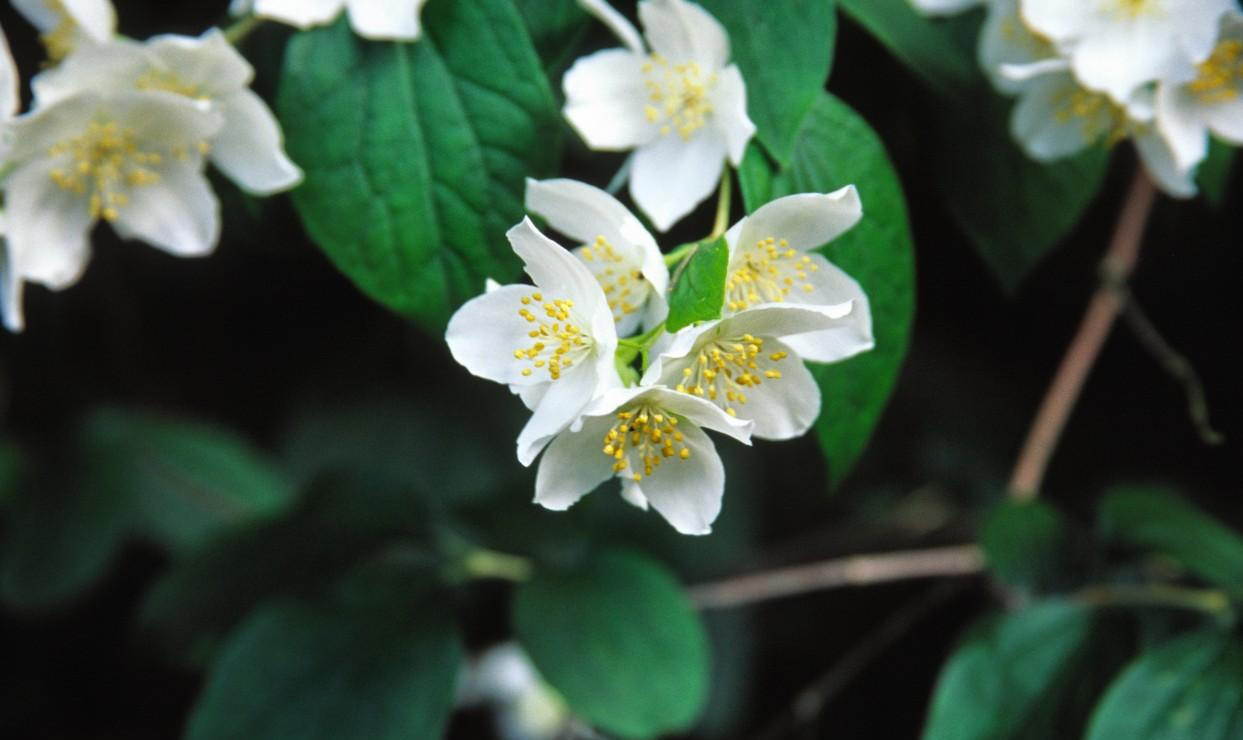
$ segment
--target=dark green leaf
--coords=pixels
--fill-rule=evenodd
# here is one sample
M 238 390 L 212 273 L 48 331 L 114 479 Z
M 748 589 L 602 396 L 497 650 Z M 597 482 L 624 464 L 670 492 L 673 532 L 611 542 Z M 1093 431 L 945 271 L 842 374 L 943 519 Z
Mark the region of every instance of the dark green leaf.
M 1203 630 L 1177 638 L 1140 656 L 1113 683 L 1095 711 L 1086 738 L 1090 740 L 1234 740 L 1243 736 L 1243 647 L 1232 634 L 1211 630 Z
M 1202 578 L 1224 587 L 1235 589 L 1243 588 L 1243 539 L 1235 532 L 1171 491 L 1159 488 L 1119 488 L 1108 494 L 1102 502 L 1100 516 L 1101 526 L 1104 536 L 1138 547 L 1155 550 L 1178 560 Z
M 425 34 L 416 44 L 376 43 L 358 39 L 344 18 L 333 27 L 298 34 L 289 44 L 278 103 L 291 155 L 306 170 L 306 181 L 292 195 L 309 233 L 343 272 L 370 296 L 439 333 L 454 307 L 482 291 L 486 276 L 505 280 L 516 274 L 518 264 L 503 233 L 522 218 L 524 178 L 550 174 L 559 152 L 560 117 L 523 21 L 510 0 L 457 0 L 430 4 L 423 11 Z
M 1043 734 L 1034 728 L 1056 726 L 1058 688 L 1073 671 L 1091 632 L 1090 614 L 1082 608 L 1062 602 L 1048 602 L 996 619 L 977 628 L 952 655 L 938 678 L 923 740 L 1003 740 L 1020 737 L 1065 737 L 1052 732 Z
M 388 604 L 369 600 L 362 604 L 340 600 L 272 602 L 255 611 L 231 638 L 214 665 L 187 727 L 186 740 L 339 740 L 346 737 L 372 740 L 400 740 L 441 737 L 452 705 L 461 651 L 453 626 L 440 604 L 425 603 L 413 609 L 399 593 Z
M 669 299 L 669 312 L 666 321 L 666 331 L 673 332 L 699 321 L 719 319 L 724 304 L 725 282 L 729 259 L 729 249 L 724 237 L 715 240 L 700 242 L 679 265 L 673 275 Z
M 1070 534 L 1067 524 L 1056 509 L 1040 501 L 1017 502 L 1009 501 L 1000 505 L 988 518 L 981 533 L 981 542 L 987 562 L 997 578 L 1011 586 L 1027 589 L 1037 589 L 1050 586 L 1058 579 L 1069 555 Z
M 967 96 L 979 77 L 974 57 L 948 33 L 945 24 L 930 19 L 917 12 L 908 0 L 836 0 L 845 13 L 879 40 L 912 71 L 940 93 L 960 97 Z
M 709 659 L 705 629 L 670 572 L 637 554 L 612 552 L 590 560 L 578 569 L 563 571 L 539 570 L 535 578 L 518 589 L 514 607 L 514 626 L 519 639 L 546 680 L 566 698 L 573 712 L 606 732 L 626 738 L 647 738 L 688 728 L 699 715 L 707 695 Z
M 551 77 L 557 78 L 574 58 L 581 40 L 590 24 L 590 18 L 576 0 L 514 0 L 546 71 Z
M 1196 173 L 1196 181 L 1206 200 L 1215 207 L 1220 207 L 1224 202 L 1231 172 L 1238 152 L 1236 148 L 1212 137 L 1207 158 L 1200 165 Z
M 761 0 L 704 0 L 703 4 L 729 31 L 733 60 L 737 64 L 746 84 L 748 115 L 756 125 L 758 139 L 782 166 L 790 163 L 799 129 L 823 88 L 832 64 L 836 31 L 834 0 L 788 0 L 778 3 Z
M 914 258 L 903 192 L 882 143 L 865 121 L 846 105 L 825 92 L 817 101 L 800 132 L 791 167 L 780 171 L 755 146 L 751 147 L 739 173 L 746 207 L 749 213 L 772 199 L 799 192 L 830 192 L 851 183 L 857 186 L 865 214 L 859 224 L 822 250 L 826 257 L 858 281 L 869 298 L 877 348 L 843 363 L 812 367 L 823 394 L 823 406 L 816 428 L 833 483 L 842 480 L 865 448 L 894 387 L 906 353 L 914 309 Z

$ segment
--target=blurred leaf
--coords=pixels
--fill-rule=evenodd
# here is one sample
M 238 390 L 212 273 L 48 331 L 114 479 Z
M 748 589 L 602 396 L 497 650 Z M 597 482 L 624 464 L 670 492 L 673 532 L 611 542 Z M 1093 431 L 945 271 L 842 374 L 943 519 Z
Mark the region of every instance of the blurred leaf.
M 939 675 L 923 736 L 924 740 L 1005 740 L 1009 738 L 1069 737 L 1051 730 L 1058 725 L 1060 688 L 1075 671 L 1090 636 L 1090 612 L 1080 607 L 1064 602 L 1045 602 L 1016 613 L 1007 614 L 978 626 L 953 654 Z
M 526 27 L 547 74 L 554 78 L 558 77 L 573 59 L 578 50 L 579 42 L 585 34 L 591 19 L 576 0 L 514 0 L 515 5 L 523 17 Z
M 912 71 L 940 93 L 952 96 L 963 96 L 974 87 L 979 76 L 973 56 L 965 51 L 946 30 L 946 23 L 932 20 L 918 13 L 907 0 L 836 0 L 841 9 L 885 46 Z
M 240 529 L 209 542 L 183 559 L 175 560 L 149 591 L 140 611 L 139 623 L 147 639 L 152 639 L 178 661 L 188 666 L 201 666 L 217 647 L 221 638 L 258 603 L 275 595 L 308 592 L 355 566 L 360 560 L 393 542 L 418 542 L 426 539 L 427 515 L 405 490 L 346 475 L 335 475 L 318 480 L 295 511 L 285 518 Z
M 1107 494 L 1101 504 L 1100 525 L 1104 536 L 1136 547 L 1155 550 L 1178 560 L 1199 576 L 1218 585 L 1236 590 L 1243 589 L 1243 537 L 1171 491 L 1157 487 L 1137 488 L 1118 488 Z
M 697 322 L 720 318 L 725 296 L 725 283 L 729 260 L 729 248 L 723 236 L 714 240 L 700 242 L 674 272 L 669 297 L 669 312 L 666 321 L 666 331 L 673 332 Z
M 1113 683 L 1094 712 L 1086 740 L 1232 740 L 1243 737 L 1243 647 L 1232 634 L 1214 630 L 1203 630 L 1182 636 L 1141 655 Z
M 1213 137 L 1210 142 L 1207 158 L 1199 165 L 1195 179 L 1205 199 L 1214 207 L 1221 207 L 1224 203 L 1230 176 L 1238 149 Z
M 673 576 L 661 566 L 638 554 L 616 551 L 594 557 L 577 569 L 560 571 L 539 569 L 533 579 L 519 588 L 514 602 L 514 627 L 518 638 L 545 679 L 565 697 L 573 712 L 606 732 L 626 738 L 647 738 L 688 728 L 697 718 L 707 697 L 709 674 L 708 644 L 704 628 Z
M 903 190 L 880 140 L 868 124 L 840 100 L 823 93 L 805 122 L 795 149 L 792 168 L 777 169 L 752 145 L 738 173 L 748 213 L 776 198 L 800 192 L 830 192 L 849 184 L 857 185 L 865 214 L 858 225 L 821 250 L 827 258 L 861 284 L 870 302 L 877 348 L 842 363 L 811 366 L 823 394 L 823 406 L 816 428 L 833 483 L 840 483 L 862 454 L 892 392 L 905 357 L 914 311 L 914 258 Z
M 408 594 L 395 583 L 385 592 L 367 588 L 367 599 L 336 598 L 305 602 L 286 600 L 271 602 L 254 611 L 231 638 L 213 666 L 185 733 L 188 740 L 303 740 L 357 738 L 372 740 L 400 740 L 441 737 L 451 711 L 462 650 L 444 603 L 424 602 L 412 607 Z
M 524 178 L 550 174 L 559 153 L 560 117 L 534 49 L 512 0 L 459 0 L 431 3 L 423 11 L 424 35 L 417 44 L 367 42 L 355 36 L 344 17 L 332 27 L 300 33 L 288 45 L 284 76 L 278 102 L 290 154 L 306 171 L 306 180 L 292 196 L 309 233 L 336 265 L 368 295 L 438 334 L 455 306 L 482 291 L 486 276 L 505 281 L 517 273 L 518 264 L 504 237 L 505 231 L 522 218 Z
M 1006 501 L 997 507 L 987 519 L 981 533 L 981 542 L 987 562 L 998 579 L 1011 586 L 1026 589 L 1044 589 L 1056 582 L 1068 560 L 1070 540 L 1070 532 L 1067 524 L 1056 509 L 1040 501 Z
M 756 137 L 779 163 L 786 167 L 790 164 L 799 131 L 824 87 L 833 59 L 837 23 L 834 0 L 787 0 L 777 3 L 760 0 L 704 0 L 701 4 L 727 28 L 731 43 L 731 60 L 737 64 L 746 85 L 748 115 L 757 127 Z

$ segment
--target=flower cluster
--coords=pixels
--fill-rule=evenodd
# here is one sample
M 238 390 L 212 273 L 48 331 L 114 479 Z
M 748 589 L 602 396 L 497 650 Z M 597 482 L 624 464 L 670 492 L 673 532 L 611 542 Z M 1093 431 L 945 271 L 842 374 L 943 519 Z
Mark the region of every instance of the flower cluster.
M 229 10 L 235 15 L 253 14 L 259 17 L 289 24 L 303 29 L 331 22 L 347 9 L 351 26 L 360 36 L 377 40 L 411 41 L 417 39 L 421 32 L 419 13 L 426 0 L 233 0 Z
M 445 338 L 455 359 L 476 375 L 508 385 L 533 412 L 517 441 L 518 461 L 528 466 L 543 452 L 536 480 L 536 503 L 563 511 L 608 478 L 619 478 L 624 499 L 641 508 L 653 507 L 681 533 L 706 534 L 721 508 L 724 470 L 706 429 L 746 443 L 755 438 L 781 440 L 803 435 L 815 421 L 820 409 L 819 390 L 803 360 L 832 363 L 873 347 L 868 301 L 857 283 L 813 249 L 832 240 L 858 222 L 863 210 L 853 186 L 828 194 L 800 194 L 778 199 L 738 222 L 724 236 L 730 253 L 719 317 L 666 333 L 670 275 L 655 239 L 623 205 L 603 190 L 572 180 L 527 181 L 526 208 L 577 245 L 571 252 L 544 236 L 528 218 L 507 234 L 534 285 L 497 286 L 465 304 L 451 319 Z M 642 355 L 641 375 L 630 365 Z
M 1131 137 L 1153 180 L 1172 196 L 1187 197 L 1195 194 L 1194 170 L 1206 158 L 1210 133 L 1233 145 L 1243 144 L 1243 15 L 1232 0 L 913 0 L 919 9 L 932 14 L 955 12 L 974 5 L 987 4 L 987 16 L 979 42 L 979 61 L 1000 91 L 1020 97 L 1012 118 L 1012 133 L 1033 159 L 1052 160 L 1072 154 L 1099 141 L 1110 143 Z
M 5 244 L 0 257 L 4 321 L 12 331 L 24 325 L 21 296 L 25 281 L 61 290 L 77 281 L 90 257 L 89 233 L 98 221 L 108 222 L 121 237 L 139 239 L 177 256 L 201 256 L 214 250 L 220 231 L 219 204 L 203 172 L 208 161 L 247 192 L 265 196 L 295 186 L 303 173 L 284 154 L 280 127 L 265 103 L 248 88 L 254 70 L 217 29 L 196 37 L 161 35 L 142 43 L 115 36 L 115 14 L 108 0 L 49 0 L 18 2 L 13 3 L 41 33 L 52 64 L 32 80 L 33 105 L 19 116 L 18 76 L 2 33 L 0 37 L 0 116 L 5 134 L 2 148 Z

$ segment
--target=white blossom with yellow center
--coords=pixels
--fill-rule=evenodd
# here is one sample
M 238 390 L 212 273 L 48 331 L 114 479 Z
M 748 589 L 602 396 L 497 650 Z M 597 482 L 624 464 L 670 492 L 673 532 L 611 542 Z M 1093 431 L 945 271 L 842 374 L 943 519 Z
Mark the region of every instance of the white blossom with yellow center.
M 12 0 L 12 4 L 38 31 L 52 61 L 58 61 L 77 49 L 95 43 L 107 43 L 116 33 L 116 14 L 110 0 Z
M 1243 14 L 1231 13 L 1222 18 L 1221 34 L 1211 55 L 1197 67 L 1196 76 L 1188 82 L 1158 85 L 1156 97 L 1156 115 L 1157 127 L 1171 146 L 1178 166 L 1187 169 L 1195 167 L 1207 157 L 1209 132 L 1234 145 L 1243 145 Z
M 234 0 L 229 9 L 235 15 L 253 11 L 258 16 L 289 24 L 303 29 L 330 23 L 347 9 L 352 29 L 362 37 L 379 40 L 413 41 L 421 35 L 420 12 L 425 0 Z
M 790 341 L 850 326 L 851 304 L 832 308 L 768 304 L 725 318 L 682 329 L 663 344 L 643 377 L 643 384 L 660 384 L 719 406 L 727 415 L 755 422 L 754 436 L 765 439 L 781 440 L 802 436 L 819 415 L 820 395 L 817 384 Z
M 607 192 L 581 182 L 565 179 L 538 181 L 528 179 L 526 187 L 526 209 L 544 218 L 553 229 L 576 241 L 581 245 L 573 250 L 600 283 L 614 317 L 618 336 L 629 336 L 641 327 L 649 330 L 664 319 L 668 309 L 664 296 L 669 280 L 669 274 L 656 241 L 635 216 Z
M 862 204 L 853 185 L 828 194 L 809 193 L 786 196 L 766 204 L 731 227 L 725 235 L 731 253 L 726 277 L 725 317 L 771 303 L 816 307 L 837 317 L 832 325 L 816 332 L 787 337 L 788 344 L 804 359 L 819 362 L 837 362 L 874 347 L 869 303 L 859 283 L 814 250 L 829 243 L 854 226 L 862 216 Z
M 4 182 L 9 270 L 20 279 L 43 284 L 53 289 L 63 289 L 77 280 L 89 257 L 89 231 L 99 220 L 107 221 L 120 236 L 145 241 L 179 257 L 209 254 L 217 242 L 220 226 L 219 205 L 203 173 L 204 155 L 222 123 L 220 116 L 174 94 L 135 92 L 104 96 L 93 93 L 77 94 L 14 119 L 8 161 L 14 169 Z
M 528 218 L 507 233 L 508 239 L 535 285 L 502 285 L 465 303 L 451 318 L 445 336 L 454 359 L 475 375 L 511 386 L 533 408 L 533 415 L 518 437 L 517 454 L 520 462 L 528 466 L 552 437 L 573 424 L 586 406 L 607 389 L 622 385 L 614 365 L 617 337 L 613 316 L 598 282 L 581 260 L 540 233 Z
M 1029 28 L 1067 51 L 1071 68 L 1078 81 L 1088 90 L 1106 93 L 1115 103 L 1128 104 L 1137 89 L 1156 80 L 1183 80 L 1194 74 L 1194 66 L 1205 61 L 1213 51 L 1220 17 L 1235 6 L 1234 0 L 1021 0 L 1021 14 Z
M 143 43 L 120 39 L 79 49 L 58 66 L 41 73 L 31 82 L 37 105 L 46 106 L 81 92 L 112 94 L 139 91 L 158 91 L 178 94 L 221 115 L 225 124 L 211 143 L 210 161 L 245 190 L 255 195 L 269 195 L 293 187 L 302 180 L 302 171 L 284 154 L 281 127 L 263 100 L 248 88 L 254 76 L 253 68 L 217 29 L 211 29 L 198 38 L 175 35 L 156 36 Z
M 657 228 L 664 232 L 712 193 L 728 160 L 737 166 L 756 128 L 747 116 L 745 85 L 736 65 L 728 64 L 730 53 L 729 37 L 721 24 L 700 6 L 683 0 L 644 0 L 638 7 L 650 52 L 629 22 L 601 0 L 581 0 L 582 4 L 615 31 L 627 48 L 603 50 L 577 60 L 562 80 L 566 97 L 565 116 L 591 149 L 617 151 L 634 150 L 629 176 L 630 195 Z
M 621 480 L 623 498 L 636 506 L 655 508 L 680 534 L 707 535 L 720 510 L 725 476 L 722 463 L 704 429 L 717 431 L 749 444 L 752 423 L 726 415 L 719 407 L 702 399 L 664 387 L 639 387 L 610 390 L 585 409 L 580 427 L 564 431 L 552 441 L 541 460 L 537 474 L 535 502 L 551 510 L 564 510 L 612 476 Z

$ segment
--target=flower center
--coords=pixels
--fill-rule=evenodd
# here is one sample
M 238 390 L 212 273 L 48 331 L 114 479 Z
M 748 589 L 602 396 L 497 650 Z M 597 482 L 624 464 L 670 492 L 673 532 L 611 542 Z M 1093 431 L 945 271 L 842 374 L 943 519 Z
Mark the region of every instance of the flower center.
M 677 430 L 678 419 L 673 415 L 648 405 L 643 405 L 627 410 L 618 411 L 616 415 L 618 420 L 609 430 L 603 440 L 602 453 L 614 459 L 613 470 L 617 475 L 629 470 L 631 478 L 638 483 L 645 476 L 651 476 L 664 459 L 671 458 L 686 460 L 691 457 L 691 450 L 685 445 L 683 433 Z
M 705 77 L 697 62 L 672 65 L 659 54 L 653 54 L 642 69 L 649 94 L 649 102 L 645 107 L 645 114 L 649 122 L 658 124 L 661 135 L 667 135 L 675 131 L 684 139 L 689 139 L 694 133 L 705 125 L 707 117 L 713 112 L 708 93 L 717 80 L 715 74 Z
M 1161 10 L 1161 0 L 1106 0 L 1105 7 L 1117 15 L 1127 18 L 1134 18 L 1144 14 L 1155 14 Z
M 515 360 L 529 362 L 530 366 L 523 369 L 520 374 L 529 377 L 537 370 L 546 369 L 551 380 L 558 380 L 563 369 L 568 368 L 588 354 L 594 344 L 590 336 L 585 334 L 572 316 L 573 302 L 567 299 L 550 299 L 547 303 L 541 293 L 535 292 L 520 299 L 522 306 L 517 313 L 534 327 L 527 333 L 532 342 L 526 347 L 513 350 Z
M 62 166 L 51 169 L 50 178 L 61 188 L 82 196 L 87 196 L 91 217 L 114 221 L 119 217 L 119 209 L 127 204 L 129 199 L 126 191 L 131 188 L 151 185 L 160 182 L 160 174 L 151 168 L 160 166 L 163 159 L 162 154 L 140 150 L 133 130 L 120 128 L 115 122 L 92 121 L 83 135 L 57 143 L 49 149 L 49 157 L 67 159 Z
M 135 84 L 138 89 L 145 91 L 152 90 L 169 92 L 190 98 L 205 101 L 211 99 L 199 86 L 186 82 L 175 73 L 169 70 L 149 69 L 136 80 Z
M 603 236 L 598 236 L 593 244 L 584 246 L 580 251 L 580 255 L 601 286 L 605 295 L 616 322 L 620 322 L 623 317 L 634 313 L 646 300 L 647 294 L 651 287 L 643 277 L 640 270 L 627 262 Z
M 692 363 L 682 370 L 683 380 L 676 387 L 676 391 L 707 398 L 717 403 L 732 417 L 738 414 L 733 404 L 747 404 L 746 389 L 761 385 L 764 379 L 777 380 L 783 376 L 776 364 L 789 356 L 784 350 L 764 355 L 763 339 L 746 334 L 738 339 L 713 341 L 702 347 Z
M 1128 136 L 1128 119 L 1125 109 L 1104 94 L 1089 91 L 1077 86 L 1073 91 L 1065 93 L 1054 99 L 1054 118 L 1063 124 L 1079 118 L 1081 123 L 1081 131 L 1084 141 L 1091 142 L 1104 136 L 1106 146 L 1112 146 Z
M 787 240 L 768 237 L 740 250 L 741 263 L 732 270 L 726 279 L 726 308 L 733 313 L 757 304 L 784 301 L 794 287 L 800 286 L 803 291 L 809 293 L 814 291 L 814 287 L 808 280 L 808 274 L 819 269 L 810 256 L 790 247 Z
M 1205 102 L 1216 103 L 1234 99 L 1238 96 L 1238 83 L 1243 77 L 1243 41 L 1235 40 L 1227 40 L 1219 43 L 1208 59 L 1198 65 L 1198 77 L 1188 85 L 1192 92 Z
M 56 19 L 56 25 L 46 32 L 41 34 L 40 38 L 46 49 L 50 61 L 58 62 L 72 52 L 76 45 L 78 25 L 61 0 L 44 0 L 44 6 Z

